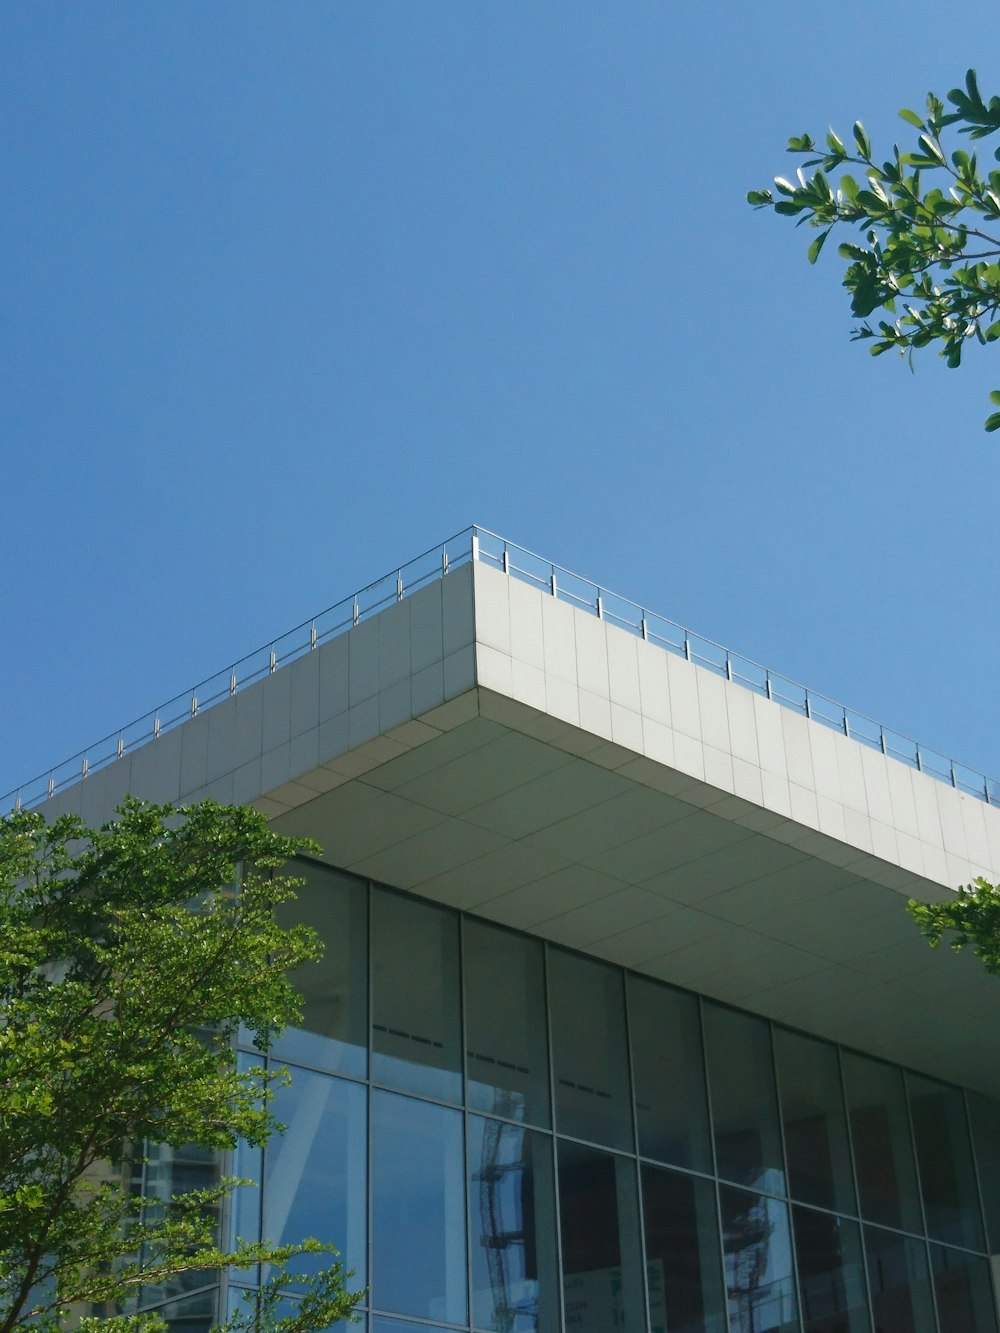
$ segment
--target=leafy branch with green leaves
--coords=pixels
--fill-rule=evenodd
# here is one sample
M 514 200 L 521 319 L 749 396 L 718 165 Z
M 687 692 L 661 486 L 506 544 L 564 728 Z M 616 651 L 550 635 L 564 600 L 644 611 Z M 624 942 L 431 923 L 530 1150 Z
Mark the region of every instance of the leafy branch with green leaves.
M 78 1325 L 87 1333 L 154 1333 L 165 1326 L 159 1299 L 217 1287 L 221 1272 L 269 1265 L 271 1276 L 224 1328 L 262 1333 L 309 1333 L 348 1317 L 362 1294 L 348 1290 L 348 1276 L 335 1260 L 311 1279 L 295 1274 L 298 1302 L 282 1297 L 285 1264 L 302 1254 L 335 1254 L 330 1243 L 312 1238 L 281 1246 L 254 1238 L 226 1243 L 220 1224 L 223 1207 L 240 1181 L 224 1178 L 212 1164 L 241 1140 L 259 1146 L 280 1129 L 267 1107 L 273 1086 L 287 1080 L 286 1072 L 237 1067 L 234 1037 L 241 1024 L 264 1050 L 278 1030 L 299 1018 L 302 1006 L 287 974 L 320 956 L 322 946 L 312 929 L 278 926 L 275 909 L 294 896 L 296 881 L 281 873 L 290 858 L 314 844 L 276 834 L 257 811 L 207 802 L 180 809 L 127 800 L 110 822 L 95 831 L 68 814 L 48 824 L 39 813 L 23 811 L 0 818 L 0 1333 L 53 1333 Z M 132 1182 L 155 1145 L 199 1150 L 209 1166 L 207 1187 L 147 1197 Z
M 947 936 L 951 948 L 959 952 L 968 946 L 990 974 L 1000 974 L 1000 887 L 980 877 L 972 884 L 959 887 L 952 899 L 944 903 L 925 903 L 910 899 L 908 910 L 933 949 Z
M 789 138 L 787 152 L 806 157 L 794 181 L 776 176 L 775 189 L 751 190 L 746 198 L 755 208 L 768 208 L 819 230 L 806 252 L 814 264 L 830 234 L 836 227 L 858 228 L 863 239 L 842 241 L 838 253 L 847 263 L 843 284 L 850 294 L 852 313 L 862 321 L 852 332 L 854 340 L 870 340 L 873 356 L 893 349 L 910 356 L 917 349 L 935 344 L 949 367 L 959 367 L 965 342 L 991 343 L 1000 338 L 1000 170 L 981 165 L 976 151 L 947 150 L 942 136 L 951 129 L 975 142 L 1000 132 L 1000 97 L 983 100 L 974 70 L 967 71 L 965 87 L 949 91 L 946 104 L 929 92 L 924 116 L 905 108 L 899 116 L 917 131 L 915 147 L 903 153 L 895 144 L 890 157 L 879 162 L 862 123 L 855 123 L 850 146 L 831 130 L 821 150 L 809 133 Z M 987 417 L 986 431 L 1000 430 L 1000 410 Z M 850 166 L 858 169 L 856 176 L 846 169 L 832 185 L 830 175 Z M 990 401 L 1000 407 L 1000 391 L 993 391 Z M 887 318 L 869 319 L 881 310 Z M 992 156 L 1000 163 L 1000 147 Z

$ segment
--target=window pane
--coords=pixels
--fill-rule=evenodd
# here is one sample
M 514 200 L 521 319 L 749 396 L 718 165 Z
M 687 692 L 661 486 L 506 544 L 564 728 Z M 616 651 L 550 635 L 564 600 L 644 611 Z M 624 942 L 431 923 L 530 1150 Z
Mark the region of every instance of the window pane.
M 725 1279 L 728 1301 L 731 1333 L 799 1333 L 791 1247 L 786 1205 L 774 1199 L 722 1185 L 719 1190 L 724 1250 Z
M 550 990 L 557 1126 L 562 1133 L 624 1149 L 632 1149 L 631 1104 L 628 1083 L 622 974 L 618 969 L 552 948 L 550 952 Z
M 558 1154 L 565 1327 L 579 1333 L 609 1333 L 610 1329 L 627 1333 L 645 1333 L 645 1316 L 641 1276 L 637 1197 L 634 1159 L 621 1158 L 581 1145 L 561 1141 Z
M 313 863 L 297 862 L 293 870 L 306 881 L 297 891 L 297 900 L 279 907 L 277 915 L 280 925 L 306 924 L 316 931 L 325 945 L 321 962 L 306 964 L 292 972 L 291 980 L 304 999 L 303 1018 L 299 1028 L 287 1029 L 270 1048 L 276 1059 L 364 1078 L 367 1071 L 367 884 L 353 877 Z
M 632 975 L 628 976 L 629 1024 L 632 1046 L 640 1154 L 677 1165 L 708 1172 L 712 1171 L 698 997 Z
M 292 1069 L 292 1085 L 276 1090 L 272 1106 L 275 1117 L 288 1128 L 283 1135 L 274 1134 L 264 1151 L 263 1227 L 265 1239 L 277 1244 L 294 1243 L 311 1236 L 336 1246 L 346 1267 L 355 1269 L 352 1289 L 366 1285 L 366 1212 L 367 1112 L 364 1086 L 311 1071 Z M 332 1262 L 329 1255 L 313 1255 L 292 1260 L 288 1272 L 313 1273 Z
M 725 1333 L 726 1327 L 718 1223 L 714 1184 L 706 1180 L 645 1165 L 641 1169 L 646 1255 L 646 1269 L 652 1330 L 696 1330 L 700 1333 Z
M 784 1175 L 772 1063 L 770 1029 L 766 1020 L 706 1002 L 704 1009 L 705 1036 L 718 1174 L 725 1179 L 775 1193 L 784 1193 Z
M 859 1228 L 855 1222 L 795 1206 L 792 1211 L 804 1333 L 870 1333 L 871 1327 Z
M 449 912 L 392 892 L 372 889 L 373 1038 L 372 1074 L 377 1082 L 454 1103 L 461 1100 L 461 1056 L 459 1006 L 458 918 Z
M 920 1076 L 908 1075 L 907 1079 L 922 1193 L 928 1234 L 935 1239 L 979 1250 L 984 1248 L 977 1189 L 963 1095 L 959 1089 Z
M 879 1333 L 935 1333 L 935 1321 L 924 1242 L 867 1226 L 864 1230 L 868 1274 L 875 1324 Z
M 507 1123 L 470 1116 L 468 1122 L 469 1216 L 473 1282 L 472 1301 L 474 1328 L 505 1333 L 557 1333 L 559 1326 L 558 1273 L 556 1258 L 556 1227 L 551 1137 Z
M 901 1069 L 849 1052 L 843 1052 L 843 1069 L 862 1214 L 867 1220 L 915 1232 L 923 1229 L 902 1073 Z
M 1000 1252 L 1000 1103 L 981 1094 L 968 1093 L 968 1100 L 974 1146 L 985 1212 L 988 1237 L 988 1250 L 994 1254 Z
M 251 1329 L 260 1324 L 260 1319 L 253 1307 L 254 1292 L 251 1288 L 231 1287 L 228 1294 L 228 1318 L 239 1316 Z M 280 1297 L 274 1308 L 274 1319 L 284 1319 L 297 1315 L 301 1306 L 299 1297 L 288 1295 Z M 340 1321 L 328 1326 L 324 1333 L 349 1333 L 365 1329 L 365 1322 L 362 1318 L 359 1322 Z M 268 1321 L 264 1326 L 273 1326 L 273 1321 Z M 359 1306 L 355 1308 L 362 1311 L 364 1306 Z
M 373 1093 L 372 1190 L 372 1305 L 377 1309 L 448 1323 L 467 1323 L 466 1272 L 465 1176 L 462 1146 L 462 1113 L 388 1092 Z
M 986 1259 L 932 1244 L 930 1248 L 935 1292 L 941 1333 L 996 1333 L 997 1325 L 989 1268 Z
M 232 1173 L 235 1177 L 251 1181 L 248 1185 L 240 1186 L 234 1191 L 229 1211 L 229 1244 L 234 1246 L 238 1237 L 254 1243 L 261 1240 L 261 1182 L 263 1175 L 263 1147 L 254 1147 L 241 1138 L 234 1148 Z M 266 1062 L 263 1056 L 240 1051 L 237 1055 L 237 1068 L 242 1072 L 264 1069 Z M 242 1283 L 257 1283 L 260 1268 L 255 1265 L 249 1269 L 230 1273 L 230 1281 Z
M 837 1049 L 831 1045 L 776 1027 L 774 1034 L 776 1059 L 789 1177 L 789 1192 L 795 1199 L 839 1212 L 856 1213 L 855 1197 Z
M 547 1127 L 550 1122 L 543 955 L 541 942 L 466 917 L 463 938 L 463 973 L 465 982 L 467 1065 L 467 1102 L 469 1107 Z
M 423 1323 L 414 1323 L 385 1316 L 374 1315 L 371 1319 L 370 1328 L 372 1333 L 428 1333 L 442 1326 Z M 356 1325 L 348 1325 L 348 1333 L 360 1327 Z
M 177 1300 L 157 1308 L 156 1312 L 165 1322 L 170 1333 L 207 1333 L 218 1321 L 219 1288 L 211 1288 L 200 1293 Z

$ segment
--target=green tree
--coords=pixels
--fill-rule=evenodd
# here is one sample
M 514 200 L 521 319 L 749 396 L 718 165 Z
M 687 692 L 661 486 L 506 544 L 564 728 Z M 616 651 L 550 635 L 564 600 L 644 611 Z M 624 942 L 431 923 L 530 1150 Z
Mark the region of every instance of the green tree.
M 960 887 L 953 899 L 945 903 L 929 904 L 911 900 L 907 908 L 932 947 L 936 947 L 946 935 L 951 935 L 949 943 L 957 952 L 968 946 L 990 973 L 1000 973 L 1000 887 L 980 877 L 972 884 Z
M 300 1012 L 287 972 L 321 953 L 317 937 L 304 927 L 279 929 L 273 909 L 293 896 L 294 881 L 279 873 L 289 857 L 310 844 L 276 835 L 253 810 L 205 802 L 179 810 L 129 800 L 100 830 L 89 830 L 77 817 L 63 816 L 48 825 L 38 813 L 20 812 L 0 818 L 0 1333 L 29 1326 L 47 1333 L 82 1322 L 84 1333 L 147 1333 L 164 1326 L 161 1316 L 144 1310 L 151 1287 L 209 1284 L 220 1270 L 268 1264 L 272 1276 L 232 1326 L 281 1333 L 306 1333 L 347 1316 L 358 1299 L 336 1262 L 311 1281 L 298 1305 L 280 1299 L 281 1266 L 297 1254 L 332 1251 L 312 1238 L 297 1247 L 223 1241 L 217 1233 L 221 1204 L 239 1182 L 223 1179 L 166 1199 L 144 1198 L 129 1185 L 145 1145 L 197 1145 L 206 1156 L 233 1148 L 239 1138 L 261 1145 L 277 1127 L 267 1106 L 275 1075 L 237 1069 L 233 1036 L 243 1023 L 262 1047 Z
M 914 145 L 907 152 L 894 145 L 889 157 L 879 160 L 861 123 L 855 123 L 849 144 L 830 130 L 821 149 L 808 133 L 789 138 L 787 152 L 805 158 L 795 181 L 775 177 L 776 198 L 770 189 L 749 191 L 748 202 L 819 229 L 806 252 L 814 264 L 832 230 L 857 230 L 862 234 L 839 245 L 839 255 L 847 264 L 843 284 L 851 295 L 851 312 L 862 321 L 853 329 L 853 338 L 870 341 L 873 356 L 892 350 L 910 355 L 917 349 L 934 345 L 952 369 L 959 366 L 966 341 L 990 343 L 1000 337 L 1000 170 L 992 168 L 992 160 L 1000 161 L 1000 147 L 993 153 L 990 166 L 981 165 L 976 153 L 959 147 L 949 152 L 944 136 L 951 131 L 976 142 L 1000 132 L 1000 97 L 983 100 L 973 70 L 968 71 L 964 88 L 952 89 L 945 102 L 929 92 L 924 116 L 907 108 L 898 114 L 916 132 Z M 985 422 L 987 431 L 1000 429 L 1000 412 L 993 412 Z M 834 185 L 829 176 L 843 168 L 858 168 L 858 175 L 845 170 Z M 991 401 L 1000 407 L 1000 391 L 992 392 Z

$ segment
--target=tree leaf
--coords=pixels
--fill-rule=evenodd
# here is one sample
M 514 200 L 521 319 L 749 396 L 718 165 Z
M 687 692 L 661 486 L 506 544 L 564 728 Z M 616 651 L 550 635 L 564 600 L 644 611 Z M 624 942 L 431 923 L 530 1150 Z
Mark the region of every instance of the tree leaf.
M 807 255 L 808 260 L 811 264 L 815 263 L 824 244 L 833 227 L 829 227 L 815 238 L 808 248 Z

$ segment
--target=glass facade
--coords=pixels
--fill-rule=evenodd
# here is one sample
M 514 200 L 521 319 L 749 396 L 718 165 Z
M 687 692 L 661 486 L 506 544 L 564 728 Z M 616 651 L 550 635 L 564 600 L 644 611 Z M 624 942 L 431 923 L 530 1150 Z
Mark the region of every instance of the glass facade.
M 275 1111 L 288 1133 L 236 1162 L 236 1171 L 259 1182 L 242 1190 L 229 1223 L 232 1232 L 287 1241 L 311 1235 L 334 1242 L 368 1294 L 363 1314 L 369 1333 L 411 1333 L 434 1328 L 486 1333 L 998 1333 L 987 1237 L 996 1235 L 1000 1213 L 1000 1131 L 992 1102 L 570 951 L 310 863 L 303 914 L 326 938 L 327 958 L 312 974 L 303 1031 L 287 1034 L 267 1057 L 293 1074 Z M 176 1321 L 198 1328 L 191 1292 Z

